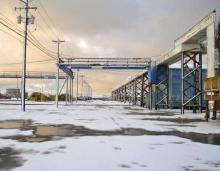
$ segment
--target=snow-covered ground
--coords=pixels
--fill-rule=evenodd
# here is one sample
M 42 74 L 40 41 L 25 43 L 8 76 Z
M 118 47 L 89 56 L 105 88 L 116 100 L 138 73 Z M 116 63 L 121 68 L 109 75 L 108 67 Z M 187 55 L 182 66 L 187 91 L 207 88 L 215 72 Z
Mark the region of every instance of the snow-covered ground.
M 20 111 L 20 106 L 16 105 L 0 105 L 0 170 L 39 171 L 45 171 L 49 170 L 58 171 L 119 171 L 123 170 L 138 171 L 162 171 L 195 170 L 220 171 L 220 148 L 219 143 L 220 125 L 220 121 L 212 121 L 208 123 L 200 121 L 204 114 L 196 114 L 176 115 L 174 111 L 151 111 L 139 107 L 129 106 L 126 104 L 115 102 L 91 101 L 75 103 L 70 106 L 60 105 L 60 109 L 56 109 L 54 105 L 39 105 L 27 106 L 27 111 L 24 113 Z M 192 119 L 185 123 L 185 118 Z

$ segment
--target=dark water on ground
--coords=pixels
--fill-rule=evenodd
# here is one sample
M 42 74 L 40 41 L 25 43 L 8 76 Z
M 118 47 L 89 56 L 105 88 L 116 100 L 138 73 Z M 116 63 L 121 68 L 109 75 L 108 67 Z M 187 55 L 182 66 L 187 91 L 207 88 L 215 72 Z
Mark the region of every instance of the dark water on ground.
M 10 139 L 17 140 L 21 142 L 42 142 L 54 140 L 57 140 L 64 137 L 71 137 L 94 136 L 141 136 L 143 135 L 160 136 L 164 135 L 169 136 L 175 136 L 188 139 L 195 142 L 198 142 L 207 144 L 220 145 L 220 134 L 206 134 L 190 132 L 188 133 L 175 130 L 165 131 L 163 132 L 146 130 L 142 129 L 134 128 L 122 128 L 118 130 L 110 130 L 106 131 L 90 129 L 83 126 L 77 126 L 68 124 L 54 125 L 33 124 L 31 120 L 9 120 L 7 121 L 0 121 L 0 129 L 10 129 L 29 130 L 33 130 L 33 135 L 20 135 L 4 137 L 4 139 Z M 180 124 L 175 126 L 190 127 L 194 127 L 191 125 L 186 125 Z M 163 126 L 167 126 L 166 124 Z
M 17 167 L 18 167 L 22 166 L 25 161 L 19 156 L 20 154 L 20 152 L 11 148 L 8 147 L 0 149 L 0 170 L 4 171 L 9 170 L 11 170 Z

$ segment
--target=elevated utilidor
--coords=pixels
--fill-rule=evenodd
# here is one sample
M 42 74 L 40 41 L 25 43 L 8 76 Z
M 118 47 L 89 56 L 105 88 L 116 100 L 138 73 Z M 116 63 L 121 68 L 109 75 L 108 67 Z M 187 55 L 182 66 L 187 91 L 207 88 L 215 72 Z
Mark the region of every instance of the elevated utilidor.
M 27 72 L 26 74 L 26 78 L 31 79 L 56 79 L 56 73 L 48 72 L 50 73 L 42 72 Z M 22 78 L 22 73 L 20 72 L 0 72 L 0 78 L 4 78 L 11 79 L 13 78 L 16 79 Z M 60 76 L 59 74 L 59 79 L 66 79 L 66 75 L 62 74 Z
M 62 61 L 60 62 L 60 66 L 65 66 L 70 69 L 83 70 L 88 70 L 92 69 L 99 70 L 146 70 L 147 68 L 147 64 L 148 64 L 150 59 L 148 58 L 62 58 Z
M 181 77 L 182 83 L 180 88 L 181 90 L 181 113 L 184 113 L 184 109 L 189 107 L 193 108 L 195 113 L 198 109 L 201 113 L 202 105 L 202 63 L 203 65 L 202 56 L 207 54 L 207 77 L 213 77 L 220 74 L 217 72 L 220 71 L 220 13 L 217 11 L 213 11 L 177 39 L 176 39 L 174 43 L 174 47 L 159 57 L 152 63 L 149 66 L 148 75 L 150 79 L 148 82 L 149 85 L 147 89 L 149 89 L 154 92 L 156 108 L 169 108 L 169 100 L 168 95 L 169 85 L 168 81 L 169 75 L 169 65 L 179 62 L 181 63 Z M 112 91 L 112 97 L 118 97 L 123 94 L 124 85 Z M 134 78 L 131 82 L 136 80 Z M 188 93 L 190 91 L 193 93 Z M 143 83 L 143 85 L 147 83 Z
M 213 11 L 190 29 L 182 35 L 177 39 L 175 40 L 174 47 L 171 49 L 166 53 L 160 56 L 156 61 L 156 65 L 166 64 L 170 65 L 177 62 L 181 59 L 182 53 L 182 52 L 187 51 L 200 51 L 208 56 L 207 65 L 207 73 L 208 77 L 212 77 L 215 76 L 215 68 L 218 68 L 218 63 L 219 59 L 215 57 L 217 56 L 215 49 L 216 49 L 215 44 L 215 28 L 217 27 L 218 23 L 216 23 L 216 11 Z M 202 42 L 203 42 L 206 41 L 206 47 L 202 47 Z

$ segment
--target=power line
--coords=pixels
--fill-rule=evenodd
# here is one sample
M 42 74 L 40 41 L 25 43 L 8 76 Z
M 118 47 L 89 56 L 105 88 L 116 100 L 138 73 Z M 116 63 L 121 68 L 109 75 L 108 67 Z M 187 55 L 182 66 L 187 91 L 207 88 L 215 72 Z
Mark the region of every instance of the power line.
M 41 43 L 39 41 L 29 30 L 28 34 L 29 32 L 29 38 L 31 38 L 34 42 L 35 40 L 35 44 L 36 43 L 40 46 L 46 51 L 50 54 L 55 54 L 57 53 L 48 49 Z
M 47 27 L 49 32 L 49 30 L 52 31 L 52 32 L 50 32 L 51 33 L 51 35 L 56 35 L 56 37 L 58 37 L 58 34 L 54 30 L 53 27 L 51 27 L 43 16 L 39 11 L 36 12 L 39 14 L 40 17 Z M 53 33 L 52 33 L 53 32 Z
M 16 27 L 16 30 L 20 31 L 20 32 L 23 32 L 23 29 L 21 29 L 20 27 L 17 26 L 17 24 L 5 16 L 5 15 L 3 15 L 2 13 L 0 13 L 1 18 L 0 19 L 9 24 L 10 26 L 12 26 L 12 27 Z M 4 17 L 2 18 L 2 17 Z M 6 20 L 8 20 L 6 21 Z M 4 18 L 4 19 L 3 19 Z M 12 24 L 11 23 L 12 23 Z
M 29 37 L 27 40 L 38 49 L 44 53 L 48 56 L 54 59 L 56 59 L 56 57 L 55 56 L 50 54 L 47 52 L 46 53 L 44 49 L 43 49 L 32 40 L 30 39 L 33 39 Z M 0 20 L 0 24 L 4 26 L 18 35 L 22 37 L 24 37 L 24 35 L 23 35 L 17 31 L 6 24 L 1 21 Z
M 63 35 L 60 33 L 63 32 L 59 25 L 57 23 L 56 26 L 52 19 L 48 13 L 41 0 L 38 0 L 40 5 L 47 17 L 52 26 L 52 27 L 54 30 L 52 31 L 54 31 L 56 36 L 62 38 L 60 39 L 64 39 Z M 66 44 L 64 46 L 72 52 L 70 53 L 73 53 L 71 48 L 68 43 L 64 43 Z M 57 26 L 58 30 L 58 31 L 55 29 Z
M 44 60 L 32 61 L 26 63 L 28 64 L 33 64 L 37 63 L 50 62 L 55 60 L 50 59 L 52 60 Z M 23 63 L 4 63 L 4 64 L 0 64 L 0 66 L 4 66 L 5 65 L 5 66 L 8 65 L 6 66 L 13 65 L 20 65 Z
M 22 43 L 22 40 L 21 40 L 15 36 L 11 34 L 0 28 L 0 32 L 1 31 L 15 39 L 21 43 Z
M 59 34 L 55 28 L 55 25 L 53 21 L 47 11 L 44 7 L 41 1 L 42 0 L 38 0 L 39 3 L 44 12 L 49 20 L 50 24 L 51 22 L 52 28 L 52 29 L 57 37 L 61 37 L 62 39 L 64 38 L 60 35 Z M 41 15 L 43 18 L 43 19 L 45 18 Z M 47 23 L 45 20 L 44 21 Z M 49 24 L 48 26 L 50 27 Z M 39 13 L 40 15 L 40 12 Z
M 52 53 L 55 54 L 55 52 L 49 50 L 38 41 L 29 30 L 29 34 L 32 35 L 28 37 L 31 39 L 37 46 L 38 44 L 38 47 L 46 51 L 47 51 L 48 55 L 47 53 L 48 56 L 53 56 L 51 55 Z M 0 13 L 0 15 L 1 15 L 7 20 L 5 20 L 2 18 L 0 18 L 0 19 L 8 25 L 12 27 L 19 33 L 19 32 L 22 33 L 24 32 L 20 29 L 16 28 L 15 27 L 14 25 L 16 24 L 13 25 L 9 23 L 9 22 L 13 23 L 12 21 L 7 18 L 7 17 Z M 10 21 L 8 22 L 6 21 Z
M 1 31 L 13 38 L 17 40 L 18 41 L 20 42 L 18 43 L 23 43 L 22 40 L 21 40 L 15 36 L 4 30 L 0 28 L 0 32 Z M 38 54 L 40 54 L 38 50 L 37 52 L 36 49 L 35 49 L 31 46 L 28 44 L 28 46 Z M 54 59 L 50 60 L 47 61 L 53 61 Z M 17 64 L 21 64 L 19 63 L 14 63 Z
M 55 59 L 55 52 L 52 51 L 47 49 L 44 45 L 37 40 L 33 34 L 29 31 L 28 40 L 33 46 L 48 56 Z M 9 19 L 4 15 L 0 13 L 1 16 L 5 18 L 0 18 L 0 20 L 3 20 L 0 23 L 1 24 L 6 27 L 10 30 L 14 32 L 18 35 L 22 37 L 23 37 L 23 30 L 17 27 L 15 27 L 16 24 Z M 40 3 L 42 8 L 50 21 L 50 23 L 54 26 L 54 23 L 48 13 L 44 7 L 40 1 Z M 50 29 L 51 28 L 47 23 L 43 16 L 38 12 L 45 23 L 49 29 L 49 30 L 53 30 L 54 32 L 54 29 Z M 3 32 L 9 35 L 14 38 L 20 42 L 22 41 L 18 39 L 18 38 L 5 31 L 1 30 Z M 57 35 L 57 30 L 55 34 Z M 65 56 L 69 56 L 71 55 L 67 55 Z M 72 48 L 67 48 L 70 49 Z M 52 27 L 54 28 L 56 27 Z

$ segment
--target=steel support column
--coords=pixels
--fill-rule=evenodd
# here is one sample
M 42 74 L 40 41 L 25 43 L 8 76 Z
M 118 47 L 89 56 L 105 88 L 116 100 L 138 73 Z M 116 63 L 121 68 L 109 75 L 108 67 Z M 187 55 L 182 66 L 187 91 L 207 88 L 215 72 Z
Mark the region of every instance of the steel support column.
M 133 86 L 132 82 L 129 82 L 129 86 L 128 84 L 129 90 L 129 104 L 133 103 L 132 102 L 133 90 Z
M 164 109 L 169 108 L 169 67 L 166 65 L 159 65 L 157 68 L 157 76 L 156 93 L 156 101 L 155 108 L 158 109 Z
M 68 82 L 68 77 L 66 77 L 66 93 L 65 97 L 66 105 L 68 105 L 68 85 L 69 87 Z
M 124 88 L 124 103 L 128 102 L 127 101 L 127 85 L 125 85 Z
M 186 107 L 192 108 L 195 114 L 197 110 L 202 111 L 202 52 L 198 52 L 188 51 L 182 53 L 181 68 L 182 66 L 182 97 L 181 114 L 184 114 L 184 111 Z
M 135 89 L 136 99 L 136 103 L 134 104 L 141 106 L 142 91 L 142 76 L 141 76 L 135 79 L 135 87 L 136 85 Z
M 137 103 L 137 88 L 136 79 L 134 79 L 133 82 L 133 100 L 132 101 L 133 105 L 136 105 Z
M 148 77 L 147 73 L 145 73 L 138 77 L 137 77 L 128 83 L 113 91 L 112 94 L 112 98 L 113 100 L 117 100 L 121 102 L 129 102 L 131 105 L 131 103 L 134 105 L 138 105 L 142 107 L 146 107 L 147 106 L 147 102 L 148 94 L 150 91 L 150 86 L 148 83 Z
M 147 101 L 148 95 L 150 91 L 150 86 L 148 82 L 148 77 L 147 73 L 144 73 L 142 76 L 142 84 L 141 99 L 141 107 L 147 107 Z

